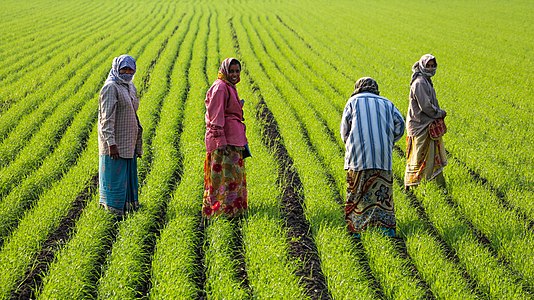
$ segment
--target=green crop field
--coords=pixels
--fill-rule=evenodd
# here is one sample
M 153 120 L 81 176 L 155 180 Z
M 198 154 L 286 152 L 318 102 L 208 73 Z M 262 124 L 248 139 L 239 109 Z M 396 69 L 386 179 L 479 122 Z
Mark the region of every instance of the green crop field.
M 0 299 L 130 299 L 137 298 L 166 299 L 534 299 L 534 1 L 422 1 L 357 1 L 297 0 L 293 1 L 49 0 L 1 0 L 0 5 Z M 395 205 L 398 238 L 388 238 L 370 230 L 358 241 L 347 233 L 342 209 L 345 195 L 344 147 L 339 136 L 340 115 L 358 77 L 371 76 L 377 80 L 382 95 L 391 100 L 404 114 L 407 110 L 411 65 L 427 52 L 436 55 L 439 67 L 433 80 L 441 107 L 448 111 L 445 144 L 450 164 L 444 169 L 449 191 L 444 195 L 432 181 L 406 193 L 402 187 L 405 162 L 405 140 L 401 139 L 394 151 Z M 218 219 L 203 223 L 201 215 L 203 184 L 205 92 L 216 78 L 219 64 L 226 57 L 238 57 L 244 65 L 238 92 L 245 101 L 245 122 L 253 157 L 246 160 L 250 212 L 239 220 Z M 126 52 L 136 58 L 138 70 L 134 79 L 140 98 L 139 118 L 144 128 L 145 155 L 139 161 L 141 209 L 119 221 L 98 207 L 98 146 L 96 128 L 99 91 L 107 76 L 113 58 Z

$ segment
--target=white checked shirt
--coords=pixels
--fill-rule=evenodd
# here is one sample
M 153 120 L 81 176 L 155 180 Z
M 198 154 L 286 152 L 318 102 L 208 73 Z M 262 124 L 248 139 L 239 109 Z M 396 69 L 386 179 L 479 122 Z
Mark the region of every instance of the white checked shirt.
M 124 83 L 113 81 L 107 81 L 100 92 L 99 103 L 98 128 L 99 138 L 99 155 L 109 155 L 109 146 L 113 145 L 117 145 L 120 158 L 134 158 L 136 154 L 142 154 L 142 128 L 138 121 L 136 113 L 139 105 L 139 101 L 136 95 L 137 91 L 133 83 Z
M 351 169 L 357 171 L 371 169 L 392 170 L 392 154 L 393 144 L 401 138 L 404 133 L 404 120 L 401 114 L 391 101 L 383 97 L 371 93 L 364 92 L 355 95 L 348 100 L 343 113 L 340 129 L 341 137 L 345 144 L 346 149 L 344 166 L 346 170 Z

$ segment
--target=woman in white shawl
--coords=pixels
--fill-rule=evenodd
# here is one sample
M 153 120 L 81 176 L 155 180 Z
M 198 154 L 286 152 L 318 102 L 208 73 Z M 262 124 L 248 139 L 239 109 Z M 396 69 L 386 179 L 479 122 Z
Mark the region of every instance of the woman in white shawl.
M 412 67 L 412 76 L 410 84 L 409 107 L 406 120 L 407 130 L 406 168 L 404 181 L 406 190 L 412 186 L 416 186 L 420 184 L 421 180 L 431 180 L 435 179 L 439 186 L 445 189 L 445 181 L 443 175 L 443 169 L 447 164 L 447 160 L 444 146 L 442 138 L 432 139 L 429 134 L 429 126 L 435 120 L 441 118 L 445 118 L 447 114 L 445 110 L 441 109 L 438 102 L 431 77 L 435 75 L 437 64 L 436 58 L 430 54 L 425 54 Z

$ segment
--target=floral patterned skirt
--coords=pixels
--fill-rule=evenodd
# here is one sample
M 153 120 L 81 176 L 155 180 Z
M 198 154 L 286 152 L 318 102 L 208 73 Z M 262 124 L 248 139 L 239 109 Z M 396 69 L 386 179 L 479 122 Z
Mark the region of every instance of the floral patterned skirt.
M 345 218 L 350 232 L 358 234 L 362 232 L 369 227 L 376 227 L 380 229 L 387 229 L 394 235 L 396 224 L 393 201 L 393 194 L 392 183 L 393 185 L 392 171 L 381 170 L 377 169 L 370 169 L 361 171 L 347 170 L 347 197 L 345 207 Z
M 434 140 L 431 139 L 427 130 L 421 136 L 407 136 L 406 140 L 407 144 L 406 153 L 406 166 L 404 182 L 406 187 L 419 185 L 422 180 L 432 180 L 443 171 L 443 167 L 447 165 L 447 159 L 444 145 L 442 139 Z
M 211 152 L 206 154 L 204 169 L 204 186 L 203 205 L 202 212 L 203 216 L 209 218 L 223 214 L 230 217 L 236 216 L 244 212 L 248 208 L 247 199 L 246 176 L 243 155 L 244 147 L 231 146 L 227 146 L 226 150 L 221 150 L 217 149 Z

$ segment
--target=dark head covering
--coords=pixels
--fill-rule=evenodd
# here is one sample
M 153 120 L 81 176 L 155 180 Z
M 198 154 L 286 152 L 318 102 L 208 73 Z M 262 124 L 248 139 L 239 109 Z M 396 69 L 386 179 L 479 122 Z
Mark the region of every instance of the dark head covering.
M 110 71 L 108 76 L 107 81 L 113 81 L 126 82 L 126 81 L 122 79 L 120 75 L 119 70 L 123 68 L 128 67 L 135 71 L 136 71 L 136 63 L 134 58 L 128 55 L 125 54 L 118 57 L 115 57 L 113 61 L 111 70 Z
M 416 61 L 412 67 L 412 72 L 413 72 L 410 84 L 411 85 L 415 79 L 419 76 L 425 76 L 429 81 L 432 84 L 430 77 L 434 76 L 436 72 L 437 66 L 437 61 L 433 55 L 431 54 L 425 54 L 417 62 Z M 434 60 L 436 63 L 436 68 L 427 68 L 426 65 L 430 60 Z
M 229 69 L 230 69 L 230 65 L 234 64 L 238 64 L 241 70 L 241 63 L 235 58 L 226 58 L 221 64 L 219 69 L 218 76 L 219 79 L 223 80 L 229 84 L 233 85 L 235 84 L 230 83 L 228 79 Z
M 370 77 L 363 77 L 359 79 L 358 79 L 355 84 L 355 89 L 351 96 L 353 96 L 359 93 L 367 92 L 379 95 L 379 91 L 377 82 L 372 78 Z

